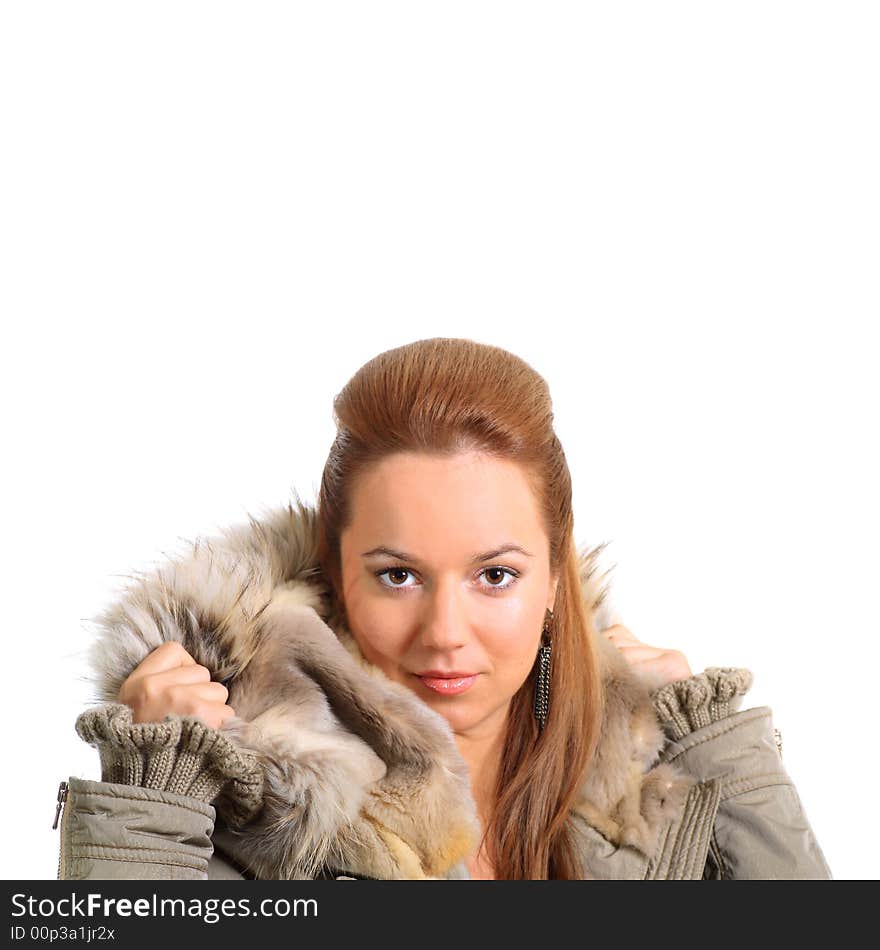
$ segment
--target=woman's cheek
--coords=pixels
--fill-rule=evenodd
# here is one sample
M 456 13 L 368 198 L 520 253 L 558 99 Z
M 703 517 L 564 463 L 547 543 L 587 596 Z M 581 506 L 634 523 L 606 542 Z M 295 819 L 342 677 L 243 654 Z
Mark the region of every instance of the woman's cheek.
M 397 672 L 395 668 L 401 664 L 407 641 L 406 627 L 399 614 L 392 610 L 378 608 L 364 612 L 359 618 L 358 630 L 352 630 L 358 643 L 368 660 L 381 667 L 387 673 Z
M 488 631 L 484 641 L 484 647 L 497 674 L 504 677 L 516 689 L 528 675 L 534 663 L 537 653 L 539 634 L 530 628 L 533 626 L 529 624 L 515 628 L 511 626 L 495 627 Z

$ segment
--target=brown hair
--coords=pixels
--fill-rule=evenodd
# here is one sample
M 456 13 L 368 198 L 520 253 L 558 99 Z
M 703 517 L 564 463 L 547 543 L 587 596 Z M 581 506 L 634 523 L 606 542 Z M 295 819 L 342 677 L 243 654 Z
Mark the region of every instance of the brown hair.
M 554 431 L 551 401 L 546 381 L 523 360 L 502 348 L 457 338 L 424 339 L 381 353 L 361 367 L 333 400 L 337 433 L 323 472 L 318 502 L 318 558 L 338 597 L 341 591 L 340 537 L 350 521 L 351 486 L 365 468 L 393 452 L 408 451 L 448 455 L 475 449 L 522 465 L 539 505 L 549 542 L 551 574 L 559 575 L 553 614 L 553 652 L 550 709 L 545 729 L 539 734 L 532 709 L 538 664 L 513 698 L 509 712 L 493 812 L 484 833 L 484 844 L 497 879 L 581 879 L 584 875 L 566 819 L 598 741 L 604 697 L 580 581 L 578 552 L 574 543 L 571 480 L 563 449 Z

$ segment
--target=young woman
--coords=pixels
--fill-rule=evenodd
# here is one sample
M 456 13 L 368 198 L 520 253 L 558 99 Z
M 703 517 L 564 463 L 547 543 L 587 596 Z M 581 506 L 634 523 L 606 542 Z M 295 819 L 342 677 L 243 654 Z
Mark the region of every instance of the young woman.
M 527 363 L 501 348 L 438 337 L 383 352 L 360 369 L 335 399 L 336 437 L 327 460 L 315 510 L 299 502 L 232 529 L 138 580 L 102 615 L 94 655 L 103 705 L 78 717 L 77 732 L 101 752 L 102 780 L 64 782 L 60 877 L 452 878 L 525 879 L 652 878 L 829 878 L 830 872 L 783 765 L 768 707 L 739 711 L 752 677 L 747 669 L 714 667 L 694 676 L 681 652 L 650 648 L 604 616 L 606 588 L 596 566 L 600 547 L 581 552 L 574 543 L 570 473 L 556 435 L 547 384 Z

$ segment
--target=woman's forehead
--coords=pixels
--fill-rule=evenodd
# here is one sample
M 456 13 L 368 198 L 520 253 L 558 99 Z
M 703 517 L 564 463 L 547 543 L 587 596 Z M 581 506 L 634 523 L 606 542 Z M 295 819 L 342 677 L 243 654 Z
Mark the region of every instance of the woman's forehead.
M 353 492 L 347 534 L 361 556 L 378 547 L 409 554 L 408 560 L 426 559 L 440 551 L 456 560 L 469 560 L 501 548 L 519 547 L 535 557 L 542 548 L 543 531 L 536 502 L 523 469 L 515 463 L 471 453 L 449 457 L 438 457 L 410 454 L 388 457 L 365 472 Z

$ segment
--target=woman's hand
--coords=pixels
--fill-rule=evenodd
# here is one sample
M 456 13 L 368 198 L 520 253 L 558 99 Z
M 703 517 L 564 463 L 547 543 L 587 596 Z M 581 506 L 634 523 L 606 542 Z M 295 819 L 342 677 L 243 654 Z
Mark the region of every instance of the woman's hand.
M 686 658 L 682 652 L 652 647 L 642 643 L 634 636 L 630 630 L 621 624 L 616 624 L 601 631 L 620 651 L 633 669 L 650 682 L 654 689 L 677 680 L 689 678 L 693 675 Z
M 222 684 L 211 681 L 211 672 L 205 667 L 198 664 L 179 642 L 166 642 L 154 650 L 141 662 L 124 682 L 119 693 L 119 701 L 133 709 L 132 722 L 161 722 L 167 714 L 196 716 L 211 728 L 218 728 L 228 719 L 235 715 L 235 711 L 227 705 L 228 691 Z

